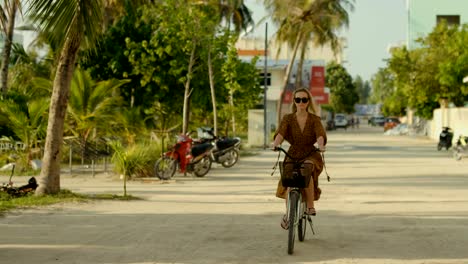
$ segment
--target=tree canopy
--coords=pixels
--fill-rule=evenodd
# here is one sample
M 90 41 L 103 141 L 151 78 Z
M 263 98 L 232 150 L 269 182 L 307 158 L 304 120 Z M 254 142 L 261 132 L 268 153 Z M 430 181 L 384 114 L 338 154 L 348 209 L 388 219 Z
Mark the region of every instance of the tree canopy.
M 408 107 L 415 110 L 417 115 L 428 119 L 432 118 L 433 110 L 440 105 L 441 100 L 447 100 L 457 106 L 463 106 L 468 100 L 468 85 L 461 80 L 468 75 L 468 53 L 466 46 L 468 39 L 468 25 L 456 26 L 442 22 L 434 28 L 432 32 L 425 37 L 418 40 L 422 47 L 411 50 L 401 47 L 394 48 L 391 52 L 391 57 L 387 62 L 386 68 L 380 70 L 373 78 L 373 89 L 372 101 L 378 100 L 384 104 L 383 108 L 392 113 L 404 114 L 404 109 Z
M 326 86 L 330 88 L 331 95 L 330 104 L 335 112 L 354 113 L 354 106 L 359 100 L 359 96 L 357 92 L 351 76 L 343 66 L 335 62 L 330 62 L 326 67 Z

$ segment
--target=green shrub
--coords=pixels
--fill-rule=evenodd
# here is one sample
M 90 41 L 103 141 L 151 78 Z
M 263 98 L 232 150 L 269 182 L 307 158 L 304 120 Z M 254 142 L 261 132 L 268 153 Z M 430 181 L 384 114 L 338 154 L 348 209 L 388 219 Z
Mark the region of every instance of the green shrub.
M 115 141 L 110 143 L 110 145 L 114 151 L 112 158 L 112 162 L 114 163 L 114 170 L 118 173 L 124 176 L 124 196 L 127 196 L 126 187 L 126 182 L 128 178 L 134 177 L 151 176 L 153 173 L 153 165 L 160 154 L 160 150 L 156 142 L 142 142 L 124 147 L 120 141 Z

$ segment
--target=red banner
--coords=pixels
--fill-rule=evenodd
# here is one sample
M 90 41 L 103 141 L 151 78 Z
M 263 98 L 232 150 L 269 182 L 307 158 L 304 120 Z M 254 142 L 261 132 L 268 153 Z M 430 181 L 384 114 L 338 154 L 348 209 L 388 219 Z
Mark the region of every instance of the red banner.
M 329 102 L 329 94 L 324 92 L 324 89 L 316 88 L 311 88 L 310 91 L 313 97 L 316 104 L 328 104 Z
M 289 90 L 286 90 L 284 93 L 283 103 L 285 104 L 289 104 L 292 103 L 293 100 L 292 95 L 293 97 L 293 92 Z
M 313 95 L 313 96 L 315 103 L 319 105 L 324 104 L 328 104 L 329 102 L 329 94 L 327 93 L 320 93 L 322 94 Z
M 310 88 L 313 89 L 321 89 L 323 92 L 323 90 L 325 87 L 325 71 L 323 66 L 312 66 L 311 69 L 311 75 Z

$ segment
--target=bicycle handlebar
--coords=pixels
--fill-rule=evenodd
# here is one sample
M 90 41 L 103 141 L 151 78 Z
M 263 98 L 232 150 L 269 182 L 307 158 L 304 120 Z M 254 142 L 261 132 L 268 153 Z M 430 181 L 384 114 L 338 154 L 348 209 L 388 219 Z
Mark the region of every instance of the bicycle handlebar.
M 281 147 L 275 146 L 277 147 L 273 147 L 272 151 L 279 151 L 283 152 L 286 156 L 293 160 L 298 161 L 303 159 L 298 159 L 294 158 L 288 154 L 286 150 Z M 313 150 L 310 152 L 320 152 L 320 149 L 314 146 L 313 145 Z
M 305 159 L 296 159 L 292 157 L 281 147 L 277 147 L 279 146 L 272 148 L 273 151 L 280 151 L 282 152 L 288 157 L 296 162 L 303 160 Z M 322 155 L 324 164 L 325 173 L 327 174 L 327 181 L 330 182 L 330 178 L 331 179 L 327 172 L 325 164 L 325 158 L 323 153 L 322 151 Z M 320 149 L 314 146 L 312 152 L 321 152 Z M 279 154 L 278 156 L 278 161 L 279 159 Z M 275 167 L 273 168 L 276 168 L 276 164 Z M 273 175 L 274 171 L 272 174 Z

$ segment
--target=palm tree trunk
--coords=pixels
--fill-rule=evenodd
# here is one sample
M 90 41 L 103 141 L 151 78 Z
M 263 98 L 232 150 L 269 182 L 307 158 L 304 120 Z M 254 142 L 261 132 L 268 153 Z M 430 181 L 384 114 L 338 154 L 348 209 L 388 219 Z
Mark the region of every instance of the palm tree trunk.
M 298 63 L 297 71 L 296 76 L 296 84 L 295 82 L 296 89 L 303 86 L 302 76 L 303 70 L 303 65 L 307 48 L 307 38 L 303 38 L 301 48 L 301 52 L 300 57 Z
M 208 50 L 208 64 L 209 78 L 211 94 L 212 103 L 213 111 L 213 124 L 214 134 L 217 135 L 218 135 L 217 128 L 217 115 L 216 102 L 215 91 L 214 82 L 212 65 L 211 56 L 211 45 Z
M 190 60 L 189 62 L 187 75 L 187 79 L 185 83 L 184 101 L 183 110 L 183 123 L 182 134 L 186 134 L 188 127 L 189 118 L 188 115 L 189 106 L 190 88 L 190 82 L 192 73 L 192 69 L 195 61 L 195 54 L 196 46 L 194 46 L 191 52 Z
M 53 85 L 53 89 L 50 106 L 46 140 L 45 144 L 45 148 L 39 182 L 39 186 L 35 192 L 36 195 L 53 194 L 60 192 L 60 175 L 61 147 L 63 142 L 64 120 L 67 108 L 70 91 L 71 81 L 75 66 L 75 62 L 81 39 L 68 37 L 66 40 L 60 56 Z
M 17 5 L 17 1 L 13 1 L 11 9 L 9 9 L 10 13 L 8 15 L 8 22 L 5 34 L 6 34 L 5 44 L 4 45 L 2 58 L 1 69 L 1 86 L 2 96 L 5 97 L 8 87 L 8 73 L 10 58 L 11 51 L 13 40 L 14 29 L 15 23 L 15 19 L 18 6 Z
M 297 51 L 302 39 L 302 34 L 298 34 L 296 38 L 295 45 L 294 45 L 292 57 L 289 64 L 288 64 L 285 75 L 283 81 L 282 91 L 280 99 L 278 102 L 277 107 L 277 124 L 279 127 L 282 117 L 281 112 L 282 114 L 282 106 L 285 94 L 286 89 L 291 71 L 294 63 Z M 301 30 L 298 31 L 301 32 Z M 302 24 L 301 27 L 302 29 Z

